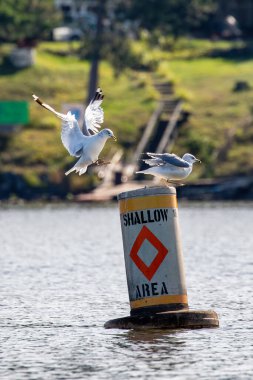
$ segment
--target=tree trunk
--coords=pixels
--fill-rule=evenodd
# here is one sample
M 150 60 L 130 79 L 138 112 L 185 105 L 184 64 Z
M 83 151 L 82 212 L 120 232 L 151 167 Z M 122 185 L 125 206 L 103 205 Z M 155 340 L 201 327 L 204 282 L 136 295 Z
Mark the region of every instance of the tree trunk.
M 99 72 L 98 74 L 99 64 L 99 57 L 93 57 L 90 68 L 89 79 L 88 93 L 87 100 L 87 106 L 91 100 L 94 96 L 96 90 L 98 86 L 98 78 Z
M 88 105 L 90 101 L 93 97 L 97 88 L 98 84 L 99 74 L 99 70 L 100 54 L 102 45 L 103 23 L 104 16 L 105 14 L 106 0 L 98 0 L 97 5 L 96 14 L 97 12 L 97 20 L 96 31 L 93 44 L 94 48 L 93 49 L 92 58 L 89 77 L 88 94 L 87 99 L 87 103 Z

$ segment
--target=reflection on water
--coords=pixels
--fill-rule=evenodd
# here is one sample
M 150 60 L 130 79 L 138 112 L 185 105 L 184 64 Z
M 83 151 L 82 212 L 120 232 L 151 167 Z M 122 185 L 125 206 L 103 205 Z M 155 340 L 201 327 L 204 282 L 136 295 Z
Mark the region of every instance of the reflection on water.
M 150 343 L 157 343 L 158 341 L 162 342 L 169 337 L 172 338 L 171 341 L 175 341 L 173 339 L 177 333 L 173 330 L 169 331 L 154 329 L 150 329 L 145 331 L 141 330 L 129 330 L 126 334 L 127 339 L 129 339 L 129 341 L 141 343 L 147 342 Z
M 118 211 L 116 207 L 46 207 L 38 209 L 6 209 L 0 211 L 1 251 L 0 258 L 1 286 L 0 299 L 0 378 L 17 380 L 30 379 L 169 379 L 252 379 L 252 299 L 251 295 L 252 283 L 253 209 L 247 205 L 223 207 L 219 205 L 202 205 L 193 207 L 181 206 L 180 217 L 189 301 L 191 307 L 198 309 L 212 308 L 218 312 L 221 325 L 219 329 L 164 331 L 151 330 L 147 331 L 104 330 L 103 325 L 108 319 L 129 315 L 129 310 Z

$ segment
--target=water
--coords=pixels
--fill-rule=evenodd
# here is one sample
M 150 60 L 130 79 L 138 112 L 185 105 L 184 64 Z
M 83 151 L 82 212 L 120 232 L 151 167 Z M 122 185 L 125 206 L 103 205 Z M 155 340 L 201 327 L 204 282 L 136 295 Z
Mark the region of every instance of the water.
M 102 325 L 109 319 L 129 315 L 128 296 L 126 285 L 118 211 L 116 207 L 45 207 L 37 209 L 0 209 L 0 230 L 1 238 L 0 271 L 1 275 L 0 298 L 0 379 L 26 380 L 35 379 L 175 379 L 253 379 L 252 358 L 252 282 L 253 210 L 250 205 L 233 206 L 209 205 L 190 207 L 181 206 L 179 214 L 182 234 L 189 302 L 192 309 L 213 309 L 219 313 L 220 329 L 142 332 L 122 330 L 105 330 Z

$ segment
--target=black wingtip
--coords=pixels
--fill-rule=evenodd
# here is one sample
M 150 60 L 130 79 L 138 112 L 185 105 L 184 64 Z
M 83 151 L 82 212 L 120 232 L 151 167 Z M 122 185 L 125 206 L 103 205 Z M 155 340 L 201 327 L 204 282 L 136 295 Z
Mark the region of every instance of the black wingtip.
M 97 100 L 103 100 L 104 96 L 102 91 L 101 88 L 97 88 L 96 92 L 93 99 L 92 98 L 92 102 L 96 101 Z

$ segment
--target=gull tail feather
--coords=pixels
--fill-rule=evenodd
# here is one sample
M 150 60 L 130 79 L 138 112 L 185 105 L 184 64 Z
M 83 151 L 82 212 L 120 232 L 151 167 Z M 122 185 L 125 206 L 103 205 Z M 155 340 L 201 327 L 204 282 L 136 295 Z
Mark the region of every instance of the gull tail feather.
M 140 173 L 143 174 L 150 174 L 149 171 L 149 169 L 144 169 L 146 170 L 138 171 L 137 170 L 136 174 Z
M 66 172 L 65 173 L 66 177 L 68 175 L 76 169 L 77 168 L 73 167 L 71 169 Z
M 69 170 L 66 172 L 65 173 L 66 176 L 70 174 L 71 172 L 76 171 L 76 173 L 79 173 L 79 176 L 83 174 L 87 171 L 87 166 L 79 167 L 73 166 L 75 167 L 73 167 Z

